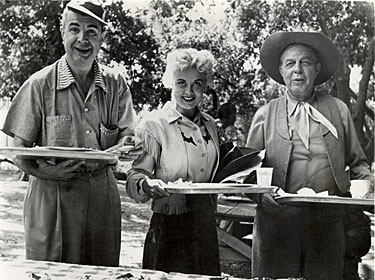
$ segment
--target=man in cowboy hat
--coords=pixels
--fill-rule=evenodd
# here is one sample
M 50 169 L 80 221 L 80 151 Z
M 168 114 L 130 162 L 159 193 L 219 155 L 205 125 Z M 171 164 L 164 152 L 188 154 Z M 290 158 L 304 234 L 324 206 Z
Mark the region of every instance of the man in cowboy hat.
M 66 54 L 56 62 L 32 75 L 19 90 L 13 101 L 2 131 L 14 138 L 14 145 L 18 147 L 49 146 L 81 147 L 104 150 L 121 143 L 133 135 L 134 114 L 131 94 L 124 79 L 117 73 L 97 63 L 96 57 L 105 37 L 105 28 L 104 9 L 97 1 L 85 0 L 73 0 L 67 4 L 62 16 L 61 33 Z M 20 168 L 31 176 L 24 207 L 24 219 L 26 242 L 26 259 L 95 265 L 118 266 L 121 240 L 121 207 L 117 184 L 110 166 L 106 162 L 91 163 L 80 160 L 48 161 L 41 159 L 33 160 L 17 159 L 16 163 Z M 132 161 L 140 152 L 134 149 L 125 159 Z
M 313 189 L 316 193 L 326 191 L 331 195 L 344 196 L 348 194 L 350 184 L 347 169 L 350 174 L 350 179 L 371 179 L 369 167 L 356 135 L 355 128 L 347 106 L 341 100 L 315 91 L 314 86 L 324 83 L 334 74 L 339 58 L 338 52 L 330 39 L 321 33 L 309 32 L 277 32 L 268 37 L 264 42 L 260 51 L 261 64 L 266 73 L 277 82 L 286 86 L 287 91 L 285 95 L 270 102 L 258 110 L 253 118 L 248 137 L 247 146 L 256 149 L 267 149 L 263 165 L 274 167 L 272 185 L 277 186 L 289 193 L 294 193 L 303 188 Z M 343 224 L 344 211 L 342 207 L 325 204 L 290 206 L 280 205 L 272 194 L 263 194 L 253 198 L 258 204 L 254 229 L 252 268 L 253 277 L 269 277 L 274 278 L 303 277 L 307 279 L 342 279 L 343 259 L 345 248 L 345 240 Z

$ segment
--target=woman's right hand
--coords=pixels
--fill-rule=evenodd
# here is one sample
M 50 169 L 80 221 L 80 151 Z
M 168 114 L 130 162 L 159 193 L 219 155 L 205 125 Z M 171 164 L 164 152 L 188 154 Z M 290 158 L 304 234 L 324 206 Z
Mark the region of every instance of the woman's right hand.
M 166 185 L 162 180 L 158 179 L 147 179 L 143 181 L 142 186 L 143 191 L 150 197 L 153 199 L 156 199 L 170 196 L 170 193 L 165 190 L 164 187 L 166 187 Z

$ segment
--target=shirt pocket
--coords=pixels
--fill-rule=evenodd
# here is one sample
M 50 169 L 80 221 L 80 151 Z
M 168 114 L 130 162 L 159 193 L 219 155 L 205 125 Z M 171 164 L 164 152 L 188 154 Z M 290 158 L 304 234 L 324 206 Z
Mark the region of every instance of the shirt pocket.
M 56 115 L 54 116 L 46 116 L 46 123 L 47 145 L 52 146 L 63 146 L 67 147 L 72 146 L 71 135 L 73 135 L 72 126 L 72 115 Z
M 114 125 L 110 128 L 107 128 L 102 122 L 100 125 L 100 146 L 102 150 L 108 149 L 109 148 L 117 144 L 119 136 L 119 130 L 118 126 Z

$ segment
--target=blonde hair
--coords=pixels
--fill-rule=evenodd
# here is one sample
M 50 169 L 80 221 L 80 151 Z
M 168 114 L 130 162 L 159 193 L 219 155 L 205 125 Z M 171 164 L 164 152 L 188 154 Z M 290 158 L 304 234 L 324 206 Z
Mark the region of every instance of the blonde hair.
M 197 71 L 205 74 L 206 81 L 206 85 L 210 86 L 212 82 L 213 70 L 216 63 L 215 59 L 209 50 L 198 50 L 191 48 L 186 49 L 178 49 L 171 52 L 167 56 L 166 65 L 166 69 L 163 75 L 162 80 L 164 86 L 168 88 L 172 88 L 173 78 L 173 74 L 176 69 L 182 71 L 191 68 L 195 68 Z

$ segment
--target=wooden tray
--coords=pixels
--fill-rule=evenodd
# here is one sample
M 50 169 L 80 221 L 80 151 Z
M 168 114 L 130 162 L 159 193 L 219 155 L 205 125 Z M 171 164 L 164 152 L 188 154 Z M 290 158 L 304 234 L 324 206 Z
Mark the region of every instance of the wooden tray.
M 1 155 L 13 158 L 15 157 L 19 157 L 27 159 L 44 158 L 65 160 L 63 159 L 69 159 L 84 160 L 88 162 L 103 162 L 109 164 L 116 163 L 118 158 L 116 154 L 108 152 L 84 148 L 64 147 L 56 147 L 47 146 L 43 147 L 35 147 L 31 148 L 17 147 L 4 147 L 0 148 L 0 153 Z
M 352 198 L 333 196 L 304 196 L 296 195 L 290 194 L 292 195 L 283 195 L 279 197 L 276 197 L 277 202 L 284 204 L 290 204 L 313 203 L 321 203 L 336 204 L 355 205 L 370 206 L 374 206 L 374 200 L 372 199 L 366 199 Z
M 272 192 L 276 187 L 260 187 L 255 184 L 233 184 L 225 183 L 221 184 L 217 183 L 195 183 L 190 185 L 182 184 L 171 184 L 164 188 L 170 193 L 191 194 L 217 194 L 221 193 L 223 194 L 246 193 L 263 193 Z

